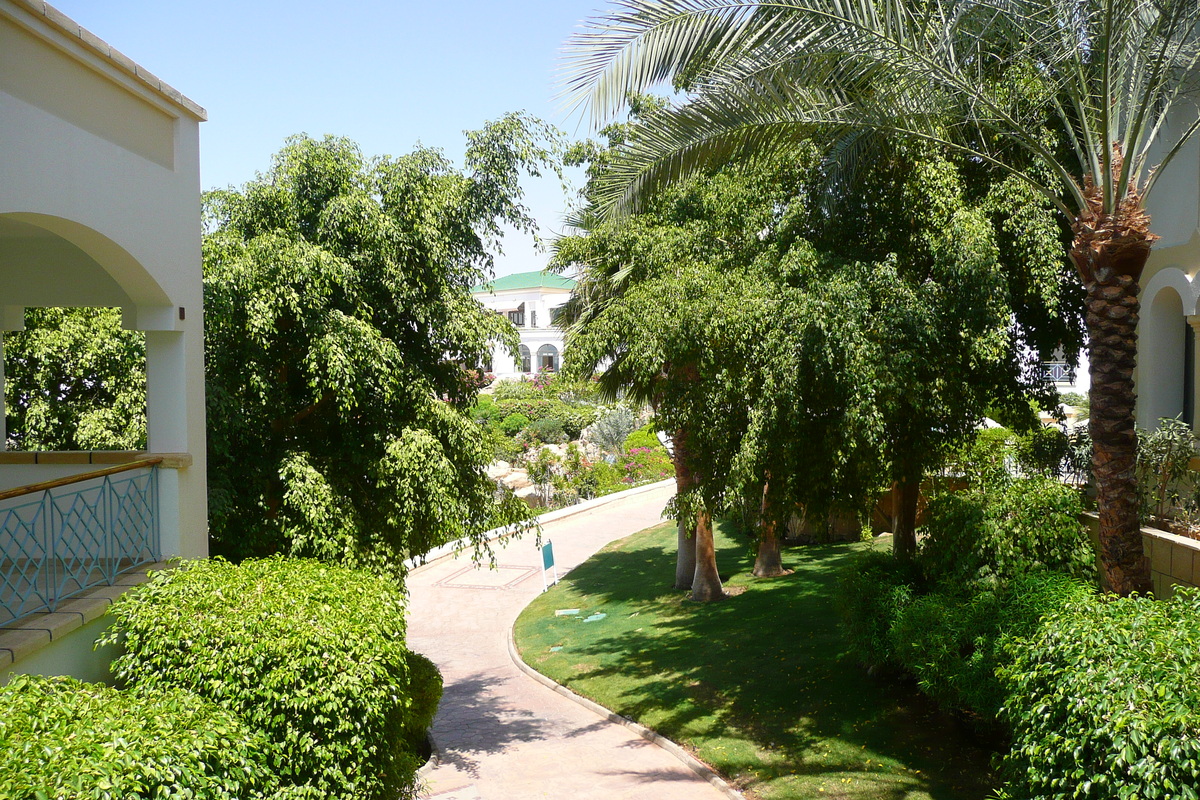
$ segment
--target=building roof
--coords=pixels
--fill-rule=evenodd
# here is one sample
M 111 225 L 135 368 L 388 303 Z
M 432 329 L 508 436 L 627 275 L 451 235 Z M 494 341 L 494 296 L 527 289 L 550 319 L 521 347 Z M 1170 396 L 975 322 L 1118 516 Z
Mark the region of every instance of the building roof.
M 202 121 L 208 119 L 205 109 L 140 65 L 57 9 L 42 0 L 13 0 L 14 4 L 44 19 L 47 24 L 109 62 L 126 74 L 134 78 L 141 84 Z
M 472 293 L 495 292 L 517 290 L 529 290 L 543 288 L 567 290 L 573 290 L 577 284 L 575 280 L 543 270 L 511 274 L 497 278 L 491 281 L 472 287 Z

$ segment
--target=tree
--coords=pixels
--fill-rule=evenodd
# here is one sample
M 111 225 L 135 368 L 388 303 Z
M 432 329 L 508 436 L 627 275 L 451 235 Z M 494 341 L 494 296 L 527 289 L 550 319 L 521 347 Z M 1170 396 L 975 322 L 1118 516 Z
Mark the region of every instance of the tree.
M 483 471 L 491 456 L 477 426 L 463 413 L 478 392 L 467 368 L 481 361 L 496 338 L 516 349 L 513 327 L 471 298 L 469 287 L 484 280 L 502 223 L 530 231 L 534 224 L 520 204 L 519 175 L 553 163 L 544 142 L 550 130 L 520 115 L 510 115 L 469 136 L 465 172 L 456 171 L 437 150 L 421 149 L 402 157 L 365 160 L 355 145 L 345 139 L 293 137 L 274 158 L 271 170 L 241 188 L 207 194 L 204 250 L 209 416 L 210 522 L 215 551 L 236 558 L 278 551 L 361 565 L 399 576 L 405 558 L 463 536 L 478 542 L 490 528 L 518 524 L 528 512 L 511 494 L 496 500 L 494 484 Z
M 28 308 L 25 313 L 25 331 L 4 333 L 5 399 L 9 448 L 21 450 L 134 450 L 146 447 L 146 399 L 145 344 L 143 334 L 122 329 L 120 308 L 49 308 Z
M 1150 591 L 1149 573 L 1138 532 L 1133 374 L 1135 364 L 1138 281 L 1154 241 L 1144 203 L 1163 171 L 1200 126 L 1200 115 L 1180 102 L 1194 92 L 1200 52 L 1200 4 L 1187 0 L 787 0 L 769 3 L 729 3 L 716 0 L 631 0 L 574 38 L 575 70 L 568 87 L 602 120 L 620 108 L 626 96 L 666 79 L 691 92 L 686 103 L 666 113 L 607 170 L 603 202 L 610 207 L 648 197 L 657 186 L 737 154 L 778 150 L 819 127 L 839 141 L 856 132 L 875 131 L 941 145 L 1026 182 L 1065 214 L 1075 235 L 1068 250 L 1086 294 L 1092 384 L 1090 417 L 1100 526 L 1100 552 L 1107 587 L 1121 594 Z

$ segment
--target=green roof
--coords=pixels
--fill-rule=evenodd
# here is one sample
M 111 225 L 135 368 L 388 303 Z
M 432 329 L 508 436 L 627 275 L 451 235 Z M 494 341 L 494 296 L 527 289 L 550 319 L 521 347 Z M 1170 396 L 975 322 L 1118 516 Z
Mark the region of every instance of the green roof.
M 494 292 L 512 290 L 528 290 L 542 288 L 574 290 L 577 282 L 570 278 L 548 272 L 543 270 L 511 274 L 497 278 L 492 281 L 472 287 L 471 292 Z

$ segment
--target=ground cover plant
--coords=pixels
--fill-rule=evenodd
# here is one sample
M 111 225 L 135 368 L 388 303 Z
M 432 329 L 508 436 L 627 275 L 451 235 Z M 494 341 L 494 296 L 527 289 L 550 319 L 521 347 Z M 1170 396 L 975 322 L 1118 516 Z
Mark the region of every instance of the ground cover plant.
M 989 752 L 954 718 L 942 715 L 910 685 L 871 678 L 848 657 L 831 598 L 835 569 L 868 545 L 846 544 L 811 546 L 784 552 L 784 563 L 797 571 L 784 579 L 752 579 L 754 552 L 719 525 L 716 539 L 725 586 L 735 596 L 715 604 L 687 602 L 684 593 L 668 588 L 676 543 L 675 524 L 664 524 L 610 545 L 532 603 L 514 627 L 517 646 L 528 664 L 584 695 L 679 742 L 756 797 L 765 799 L 835 797 L 869 800 L 933 798 L 952 800 L 986 797 L 990 789 Z M 555 616 L 556 609 L 579 608 L 577 615 Z
M 403 596 L 394 583 L 366 572 L 313 561 L 275 557 L 232 565 L 220 559 L 188 562 L 174 570 L 159 572 L 146 584 L 124 595 L 111 609 L 117 620 L 104 639 L 122 642 L 126 651 L 113 662 L 113 676 L 135 691 L 148 694 L 187 690 L 223 707 L 269 739 L 269 762 L 283 785 L 311 789 L 321 797 L 361 800 L 393 800 L 411 790 L 419 760 L 415 742 L 432 716 L 441 690 L 436 671 L 413 659 L 404 646 Z

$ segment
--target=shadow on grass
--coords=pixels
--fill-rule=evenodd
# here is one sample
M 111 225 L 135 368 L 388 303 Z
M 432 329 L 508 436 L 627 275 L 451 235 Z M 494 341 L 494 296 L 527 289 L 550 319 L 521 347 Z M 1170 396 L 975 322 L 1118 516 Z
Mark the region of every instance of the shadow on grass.
M 609 617 L 582 629 L 579 619 L 521 620 L 517 631 L 530 663 L 625 715 L 638 719 L 670 738 L 697 741 L 701 757 L 765 797 L 805 797 L 820 783 L 822 797 L 894 800 L 924 795 L 939 800 L 974 800 L 988 795 L 990 750 L 958 719 L 941 713 L 910 684 L 872 679 L 842 654 L 845 649 L 832 599 L 837 570 L 860 545 L 814 545 L 787 551 L 784 565 L 797 570 L 792 575 L 763 581 L 750 577 L 754 557 L 742 543 L 720 535 L 718 560 L 730 583 L 747 587 L 743 593 L 712 605 L 684 602 L 684 593 L 668 589 L 673 572 L 673 531 L 664 525 L 652 534 L 637 534 L 576 567 L 566 579 L 566 596 L 588 611 L 604 610 Z M 552 644 L 563 648 L 559 653 L 547 653 Z M 532 613 L 546 613 L 535 601 Z

